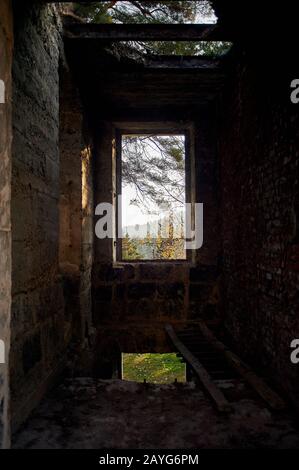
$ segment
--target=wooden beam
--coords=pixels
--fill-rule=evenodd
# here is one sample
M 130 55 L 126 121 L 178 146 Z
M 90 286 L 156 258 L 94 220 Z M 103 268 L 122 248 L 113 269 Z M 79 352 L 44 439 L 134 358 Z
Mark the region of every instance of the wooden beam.
M 240 359 L 237 355 L 232 352 L 221 342 L 217 339 L 209 328 L 200 320 L 199 326 L 202 333 L 215 349 L 223 353 L 230 364 L 243 378 L 259 395 L 273 410 L 282 410 L 286 408 L 286 404 L 264 381 L 264 380 L 257 376 L 247 364 Z
M 177 350 L 183 357 L 193 369 L 196 373 L 201 383 L 215 404 L 219 412 L 226 413 L 231 411 L 231 407 L 227 400 L 221 391 L 213 381 L 207 371 L 194 355 L 188 350 L 184 344 L 180 341 L 171 325 L 167 324 L 165 327 L 166 332 Z
M 35 0 L 38 1 L 40 3 L 70 3 L 69 0 L 39 0 Z M 80 3 L 90 3 L 94 0 L 80 0 Z M 106 1 L 104 0 L 98 0 L 96 1 L 102 2 Z
M 149 57 L 145 56 L 144 65 L 146 69 L 161 70 L 173 69 L 184 70 L 199 70 L 205 72 L 211 72 L 218 71 L 222 69 L 222 65 L 220 59 L 211 59 L 198 56 L 160 56 L 151 56 Z
M 91 39 L 115 41 L 225 41 L 230 40 L 221 31 L 218 25 L 210 24 L 111 24 L 77 23 L 75 24 L 69 24 L 65 26 L 65 36 L 74 39 Z
M 34 1 L 38 1 L 41 3 L 70 3 L 70 0 L 32 0 Z M 78 3 L 95 3 L 95 1 L 98 3 L 103 3 L 108 1 L 106 0 L 78 0 Z M 174 1 L 178 1 L 176 0 L 166 0 L 171 2 Z

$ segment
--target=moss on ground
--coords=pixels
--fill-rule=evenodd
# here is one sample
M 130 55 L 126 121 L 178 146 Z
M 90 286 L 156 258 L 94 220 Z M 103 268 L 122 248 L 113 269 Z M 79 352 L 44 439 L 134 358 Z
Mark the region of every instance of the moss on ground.
M 143 382 L 145 378 L 147 382 L 158 384 L 166 384 L 173 383 L 176 378 L 178 382 L 186 382 L 186 377 L 185 364 L 181 362 L 175 353 L 159 354 L 149 354 L 123 354 L 123 379 L 130 381 Z

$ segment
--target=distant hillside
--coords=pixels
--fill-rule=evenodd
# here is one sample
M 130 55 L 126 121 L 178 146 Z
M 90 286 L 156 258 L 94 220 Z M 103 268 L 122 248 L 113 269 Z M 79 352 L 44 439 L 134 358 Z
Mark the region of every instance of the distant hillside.
M 152 238 L 156 238 L 158 234 L 159 228 L 159 221 L 158 219 L 144 224 L 138 225 L 140 224 L 125 226 L 123 230 L 123 235 L 124 237 L 127 233 L 131 239 L 143 239 L 147 236 L 148 232 Z M 181 239 L 181 220 L 183 213 L 180 212 L 175 215 L 174 220 L 174 236 Z M 162 234 L 166 238 L 168 238 L 169 229 L 168 226 L 169 221 L 168 218 L 165 218 L 160 221 Z

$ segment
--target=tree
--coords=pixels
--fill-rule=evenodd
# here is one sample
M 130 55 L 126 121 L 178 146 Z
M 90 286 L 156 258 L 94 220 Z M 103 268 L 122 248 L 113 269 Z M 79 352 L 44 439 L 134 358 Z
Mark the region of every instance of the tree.
M 152 135 L 143 135 L 139 136 L 124 136 L 122 140 L 122 180 L 124 185 L 130 185 L 135 187 L 135 192 L 136 196 L 132 203 L 149 209 L 153 203 L 160 208 L 165 210 L 182 207 L 185 202 L 185 138 L 181 135 L 166 136 Z
M 85 18 L 90 22 L 103 23 L 111 22 L 122 23 L 189 23 L 196 22 L 197 17 L 208 18 L 213 18 L 213 10 L 208 0 L 192 1 L 187 0 L 175 1 L 153 1 L 131 0 L 125 1 L 113 0 L 115 1 L 93 2 L 87 5 L 79 2 L 74 4 L 74 13 Z
M 130 238 L 128 232 L 124 238 L 123 237 L 122 244 L 122 255 L 123 259 L 128 260 L 137 260 L 141 259 L 141 257 L 138 251 L 138 247 L 136 242 Z

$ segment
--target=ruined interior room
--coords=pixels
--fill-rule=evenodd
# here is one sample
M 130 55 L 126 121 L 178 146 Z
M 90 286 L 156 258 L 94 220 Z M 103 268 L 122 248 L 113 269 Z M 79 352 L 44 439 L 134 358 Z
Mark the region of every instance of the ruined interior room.
M 291 99 L 299 85 L 296 60 L 296 25 L 288 1 L 281 7 L 251 1 L 125 2 L 72 2 L 0 0 L 0 242 L 0 337 L 4 359 L 0 365 L 0 445 L 5 449 L 136 449 L 214 449 L 299 448 L 299 99 Z M 169 219 L 155 215 L 162 202 L 169 212 Z M 288 21 L 289 28 L 282 30 L 280 25 Z M 162 230 L 169 228 L 166 242 Z M 152 368 L 148 374 L 139 366 Z

